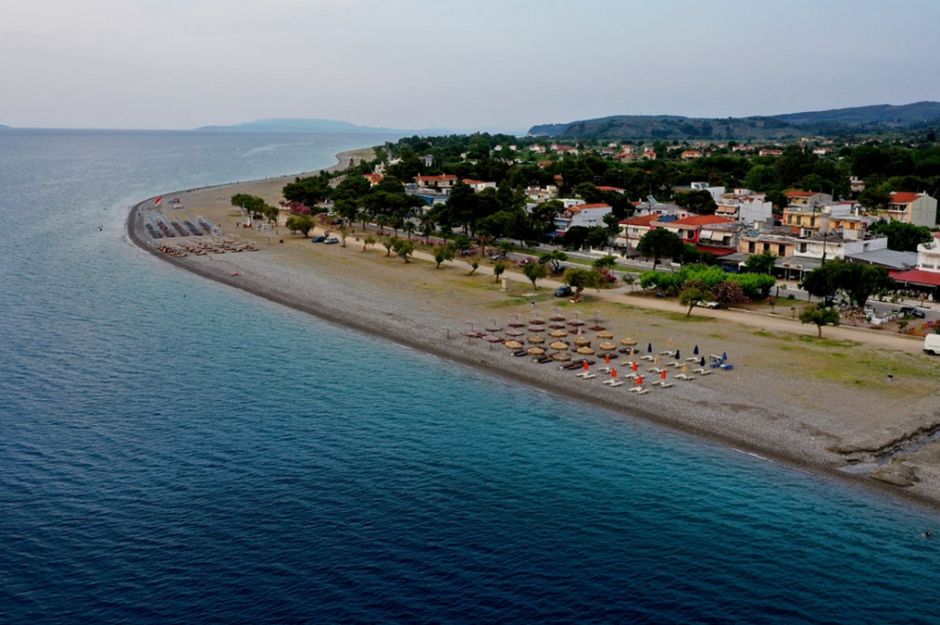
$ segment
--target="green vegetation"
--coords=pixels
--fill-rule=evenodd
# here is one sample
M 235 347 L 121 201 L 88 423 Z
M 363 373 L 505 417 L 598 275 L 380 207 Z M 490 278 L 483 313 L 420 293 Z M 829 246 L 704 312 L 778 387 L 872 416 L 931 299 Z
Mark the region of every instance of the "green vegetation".
M 847 262 L 843 260 L 833 260 L 806 274 L 803 278 L 801 285 L 807 292 L 814 296 L 829 299 L 841 291 L 857 308 L 862 308 L 871 295 L 887 289 L 891 286 L 886 269 L 874 266 Z
M 810 304 L 803 309 L 798 317 L 802 324 L 811 323 L 816 324 L 818 333 L 817 338 L 822 339 L 822 327 L 826 325 L 838 325 L 840 319 L 838 311 L 830 307 L 821 306 L 814 304 Z
M 667 295 L 677 295 L 688 289 L 698 289 L 703 296 L 697 300 L 714 300 L 725 306 L 747 300 L 760 300 L 766 298 L 776 281 L 772 275 L 751 273 L 737 274 L 730 274 L 717 267 L 701 265 L 691 265 L 674 272 L 654 271 L 644 272 L 640 277 L 640 284 L 643 289 L 656 290 Z
M 899 251 L 916 251 L 919 244 L 931 241 L 932 235 L 929 228 L 895 221 L 878 221 L 869 228 L 870 233 L 888 236 L 888 249 Z

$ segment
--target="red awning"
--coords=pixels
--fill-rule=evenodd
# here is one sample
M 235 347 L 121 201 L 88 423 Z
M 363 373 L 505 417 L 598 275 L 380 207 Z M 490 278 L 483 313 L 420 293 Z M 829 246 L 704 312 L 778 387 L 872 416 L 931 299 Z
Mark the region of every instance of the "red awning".
M 695 247 L 700 251 L 709 253 L 719 257 L 729 255 L 736 252 L 736 249 L 723 247 L 712 246 L 702 245 L 700 244 Z
M 897 282 L 901 282 L 934 287 L 940 286 L 940 272 L 934 272 L 917 269 L 912 269 L 907 271 L 891 274 L 891 278 Z

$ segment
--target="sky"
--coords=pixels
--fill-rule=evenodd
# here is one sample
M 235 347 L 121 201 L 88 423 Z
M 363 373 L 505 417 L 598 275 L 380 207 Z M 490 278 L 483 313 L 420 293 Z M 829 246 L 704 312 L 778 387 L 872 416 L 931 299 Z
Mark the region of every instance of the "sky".
M 0 17 L 0 123 L 21 127 L 185 129 L 208 124 L 230 124 L 262 118 L 321 118 L 408 129 L 433 127 L 526 130 L 532 125 L 618 114 L 673 114 L 716 117 L 782 113 L 872 104 L 940 100 L 940 0 L 432 0 L 1 0 Z

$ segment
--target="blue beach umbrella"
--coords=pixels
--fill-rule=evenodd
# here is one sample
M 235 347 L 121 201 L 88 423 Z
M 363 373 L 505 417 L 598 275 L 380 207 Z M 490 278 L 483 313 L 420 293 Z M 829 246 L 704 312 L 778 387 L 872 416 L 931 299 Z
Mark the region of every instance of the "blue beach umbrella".
M 722 360 L 724 361 L 728 360 L 728 357 L 727 352 L 723 352 L 722 356 Z

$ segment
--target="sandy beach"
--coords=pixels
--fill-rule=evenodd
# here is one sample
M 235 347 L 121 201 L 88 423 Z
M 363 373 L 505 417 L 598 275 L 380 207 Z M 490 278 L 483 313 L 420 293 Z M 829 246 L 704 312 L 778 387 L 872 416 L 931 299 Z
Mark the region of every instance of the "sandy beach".
M 485 266 L 472 276 L 463 262 L 446 263 L 439 270 L 420 253 L 410 264 L 387 255 L 381 244 L 363 252 L 360 233 L 348 236 L 347 247 L 318 245 L 282 229 L 275 233 L 237 227 L 241 213 L 228 202 L 233 193 L 252 193 L 276 205 L 283 186 L 292 176 L 164 194 L 181 198 L 183 208 L 154 207 L 151 198 L 132 208 L 127 224 L 130 240 L 156 257 L 191 272 L 360 331 L 373 334 L 574 399 L 599 405 L 627 418 L 640 417 L 726 443 L 771 459 L 802 466 L 940 507 L 940 441 L 933 439 L 940 429 L 940 362 L 920 353 L 920 342 L 906 337 L 842 327 L 825 329 L 823 341 L 815 339 L 816 327 L 799 324 L 784 313 L 772 316 L 746 312 L 698 310 L 688 319 L 677 302 L 658 300 L 622 288 L 588 294 L 587 301 L 579 305 L 551 297 L 552 280 L 541 281 L 537 290 L 517 272 L 507 271 L 508 289 L 504 292 Z M 650 342 L 655 352 L 681 350 L 684 361 L 696 344 L 703 355 L 727 353 L 734 369 L 676 381 L 671 357 L 659 356 L 673 387 L 655 388 L 642 397 L 627 391 L 633 383 L 614 388 L 601 384 L 607 374 L 585 381 L 554 363 L 538 364 L 527 357 L 513 357 L 503 345 L 465 336 L 469 329 L 502 328 L 491 333 L 505 337 L 510 322 L 556 316 L 602 325 L 616 340 L 633 336 L 642 352 Z M 143 214 L 159 210 L 173 219 L 203 215 L 221 226 L 224 233 L 255 244 L 259 251 L 174 257 L 159 252 L 143 227 Z M 335 168 L 370 154 L 367 150 L 342 153 Z M 626 356 L 618 353 L 614 365 L 626 374 Z M 582 330 L 595 346 L 600 342 L 594 331 Z M 655 364 L 641 360 L 643 370 Z

